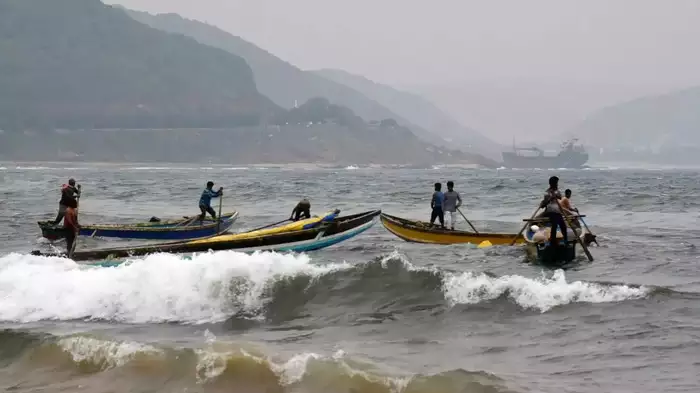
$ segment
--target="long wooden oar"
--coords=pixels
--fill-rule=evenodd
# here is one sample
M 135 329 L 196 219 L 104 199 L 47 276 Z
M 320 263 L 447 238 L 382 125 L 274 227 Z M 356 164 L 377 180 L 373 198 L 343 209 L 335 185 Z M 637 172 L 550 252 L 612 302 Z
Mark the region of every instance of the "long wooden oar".
M 217 219 L 217 229 L 216 233 L 219 234 L 220 230 L 221 218 L 222 208 L 223 198 L 223 194 L 219 195 L 219 207 Z
M 479 234 L 478 230 L 474 227 L 474 226 L 466 217 L 458 207 L 457 210 L 465 220 L 468 223 L 475 233 L 475 234 Z M 453 224 L 452 224 L 453 226 L 455 225 Z
M 558 199 L 554 198 L 555 203 L 556 202 L 563 217 L 567 223 L 572 229 L 577 240 L 581 245 L 590 263 L 594 261 L 593 257 L 584 242 L 580 237 L 578 231 L 576 227 L 572 225 L 571 221 L 567 215 L 563 214 L 564 210 L 561 206 Z M 562 232 L 566 230 L 565 228 L 561 228 Z M 554 235 L 556 238 L 556 233 Z
M 511 246 L 514 245 L 517 240 L 525 229 L 530 223 L 531 220 L 536 216 L 540 209 L 539 205 L 538 207 L 534 212 L 531 217 L 529 221 L 526 222 L 519 232 L 514 238 L 510 244 Z
M 287 219 L 271 224 L 258 228 L 253 229 L 246 232 L 251 232 L 260 230 L 275 226 L 286 222 L 289 221 L 291 221 L 291 219 Z

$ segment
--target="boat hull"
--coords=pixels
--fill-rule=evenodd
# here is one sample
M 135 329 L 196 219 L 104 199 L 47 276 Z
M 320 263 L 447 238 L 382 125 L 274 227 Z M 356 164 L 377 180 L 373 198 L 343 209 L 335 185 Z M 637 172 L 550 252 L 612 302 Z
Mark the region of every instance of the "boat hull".
M 359 235 L 372 227 L 376 224 L 377 220 L 376 218 L 353 229 L 344 232 L 322 237 L 317 239 L 305 240 L 294 242 L 256 247 L 240 248 L 241 249 L 232 248 L 231 250 L 244 253 L 267 252 L 293 252 L 298 253 L 315 251 L 330 247 Z M 113 267 L 121 265 L 125 263 L 127 259 L 120 259 L 118 260 L 106 260 L 86 263 L 86 265 L 101 267 Z
M 560 241 L 555 245 L 549 244 L 549 227 L 547 226 L 536 232 L 529 227 L 523 236 L 527 245 L 526 250 L 529 259 L 543 265 L 550 266 L 562 266 L 575 260 L 576 256 L 576 249 L 578 242 L 573 240 L 575 236 L 570 227 L 567 231 L 569 242 L 563 245 L 563 240 L 560 229 L 557 233 L 557 237 Z M 586 233 L 581 233 L 582 239 L 586 239 Z
M 179 242 L 158 244 L 139 247 L 104 249 L 74 252 L 73 261 L 104 261 L 140 256 L 157 253 L 166 253 L 187 254 L 212 251 L 231 250 L 246 252 L 263 251 L 293 251 L 297 252 L 310 251 L 328 247 L 358 235 L 373 226 L 381 211 L 371 211 L 351 216 L 340 217 L 324 222 L 319 218 L 318 223 L 315 227 L 284 232 L 260 233 L 263 231 L 254 231 L 259 234 L 251 237 L 246 233 L 234 235 L 225 235 L 213 237 L 204 241 Z M 58 255 L 44 254 L 35 251 L 33 255 L 56 256 Z
M 149 223 L 129 224 L 86 225 L 81 227 L 79 231 L 79 236 L 148 240 L 187 240 L 204 238 L 228 231 L 238 218 L 238 212 L 223 214 L 220 224 L 213 220 L 206 220 L 202 226 L 198 220 L 185 219 L 174 221 Z M 50 240 L 56 240 L 64 237 L 64 229 L 59 226 L 54 226 L 46 222 L 38 222 L 42 232 L 42 236 Z
M 472 232 L 447 230 L 431 226 L 429 223 L 404 219 L 382 213 L 381 216 L 381 221 L 383 225 L 389 232 L 402 239 L 409 242 L 446 245 L 455 244 L 472 244 L 479 245 L 486 241 L 494 245 L 510 245 L 517 234 L 493 233 L 481 233 L 477 234 Z M 524 240 L 521 235 L 516 240 L 516 244 L 522 244 Z

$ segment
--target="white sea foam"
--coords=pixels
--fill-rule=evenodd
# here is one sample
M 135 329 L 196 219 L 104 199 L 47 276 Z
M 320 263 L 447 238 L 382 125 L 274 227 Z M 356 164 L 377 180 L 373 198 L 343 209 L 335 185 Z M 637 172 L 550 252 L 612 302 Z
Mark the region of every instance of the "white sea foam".
M 312 265 L 308 256 L 271 253 L 246 254 L 228 251 L 197 255 L 190 261 L 174 255 L 158 254 L 114 268 L 85 267 L 66 259 L 13 254 L 0 258 L 0 320 L 26 322 L 46 320 L 99 319 L 132 323 L 148 323 L 174 321 L 185 323 L 202 323 L 222 321 L 235 312 L 242 310 L 256 311 L 265 304 L 264 290 L 276 281 L 302 274 L 316 277 L 338 269 L 350 268 L 344 264 L 322 266 Z
M 344 168 L 347 170 L 356 170 L 360 168 L 357 166 L 351 165 Z
M 77 363 L 84 362 L 88 362 L 100 366 L 103 370 L 123 366 L 139 354 L 143 354 L 162 355 L 162 351 L 152 346 L 131 342 L 107 341 L 89 337 L 80 336 L 63 338 L 58 341 L 58 345 L 72 357 L 73 361 Z
M 506 294 L 514 302 L 524 308 L 535 309 L 545 312 L 557 306 L 580 302 L 596 303 L 615 302 L 646 297 L 650 291 L 649 287 L 632 287 L 625 285 L 603 285 L 578 281 L 572 282 L 567 282 L 563 271 L 557 270 L 551 278 L 534 279 L 515 275 L 492 277 L 482 274 L 465 273 L 459 274 L 449 274 L 444 278 L 443 290 L 448 301 L 453 304 L 473 304 L 495 299 Z

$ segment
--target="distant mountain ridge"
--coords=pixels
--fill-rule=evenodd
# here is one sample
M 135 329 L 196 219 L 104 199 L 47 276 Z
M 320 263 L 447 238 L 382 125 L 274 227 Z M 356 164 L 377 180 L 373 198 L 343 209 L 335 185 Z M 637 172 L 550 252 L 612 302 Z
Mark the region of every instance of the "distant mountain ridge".
M 129 17 L 123 9 L 106 5 L 97 0 L 0 0 L 0 155 L 5 159 L 91 161 L 211 161 L 250 164 L 265 162 L 285 163 L 412 164 L 449 164 L 494 166 L 493 162 L 477 155 L 440 147 L 422 140 L 393 118 L 380 116 L 376 121 L 366 121 L 350 108 L 321 96 L 298 102 L 299 106 L 286 111 L 257 90 L 255 72 L 243 58 L 226 50 L 203 44 L 189 37 L 152 28 Z M 373 102 L 350 88 L 334 84 L 368 102 Z
M 273 100 L 276 104 L 284 108 L 292 108 L 296 102 L 300 104 L 314 97 L 325 97 L 334 103 L 348 107 L 358 115 L 367 120 L 379 120 L 387 118 L 393 118 L 404 125 L 409 126 L 409 122 L 376 102 L 367 98 L 360 93 L 344 85 L 326 79 L 309 72 L 304 71 L 247 41 L 216 27 L 172 13 L 154 15 L 144 12 L 124 9 L 133 19 L 159 30 L 188 36 L 203 44 L 221 49 L 245 59 L 253 70 L 256 84 L 261 93 Z
M 405 118 L 412 123 L 431 131 L 436 137 L 447 141 L 447 146 L 500 158 L 501 146 L 475 130 L 464 126 L 430 101 L 419 95 L 394 88 L 390 86 L 375 82 L 362 76 L 352 74 L 342 70 L 324 69 L 312 72 L 323 77 L 345 85 L 354 89 L 383 105 L 392 111 Z
M 120 10 L 107 6 L 96 0 L 3 0 L 0 5 L 0 129 L 47 128 L 140 127 L 156 127 L 189 126 L 214 127 L 258 124 L 261 118 L 276 114 L 281 109 L 257 91 L 252 71 L 242 58 L 221 50 L 201 45 L 190 38 L 172 35 L 150 28 L 131 19 Z
M 658 147 L 676 147 L 692 145 L 700 146 L 700 86 L 686 89 L 666 94 L 644 97 L 605 108 L 592 114 L 568 133 L 578 136 L 589 144 L 599 147 L 641 146 Z
M 409 127 L 415 135 L 428 142 L 454 149 L 459 147 L 443 139 L 442 132 L 422 125 L 408 118 L 405 113 L 399 113 L 373 97 L 369 96 L 349 85 L 325 77 L 313 71 L 304 71 L 247 41 L 241 38 L 216 27 L 202 22 L 185 18 L 177 14 L 167 13 L 155 15 L 145 12 L 123 9 L 136 20 L 154 28 L 191 37 L 201 43 L 225 50 L 242 57 L 248 62 L 253 70 L 258 88 L 261 92 L 283 108 L 291 108 L 295 102 L 299 104 L 315 97 L 324 97 L 336 104 L 347 107 L 366 120 L 374 120 L 393 119 L 403 126 Z M 473 152 L 479 149 L 469 149 Z

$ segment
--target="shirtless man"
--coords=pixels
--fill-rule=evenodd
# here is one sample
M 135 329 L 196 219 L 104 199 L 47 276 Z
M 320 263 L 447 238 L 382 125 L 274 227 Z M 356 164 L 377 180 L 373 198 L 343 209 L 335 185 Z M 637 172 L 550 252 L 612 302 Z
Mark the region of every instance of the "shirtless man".
M 574 207 L 571 203 L 571 199 L 572 191 L 569 189 L 565 189 L 565 197 L 561 199 L 560 203 L 563 210 L 564 210 L 563 214 L 567 216 L 571 216 L 578 215 L 579 213 L 578 209 Z M 571 225 L 577 228 L 581 228 L 580 221 L 576 218 L 570 218 Z
M 561 199 L 560 203 L 562 207 L 565 211 L 564 213 L 568 215 L 571 215 L 578 214 L 578 209 L 572 206 L 571 201 L 572 192 L 570 189 L 566 189 L 565 192 L 565 197 Z

